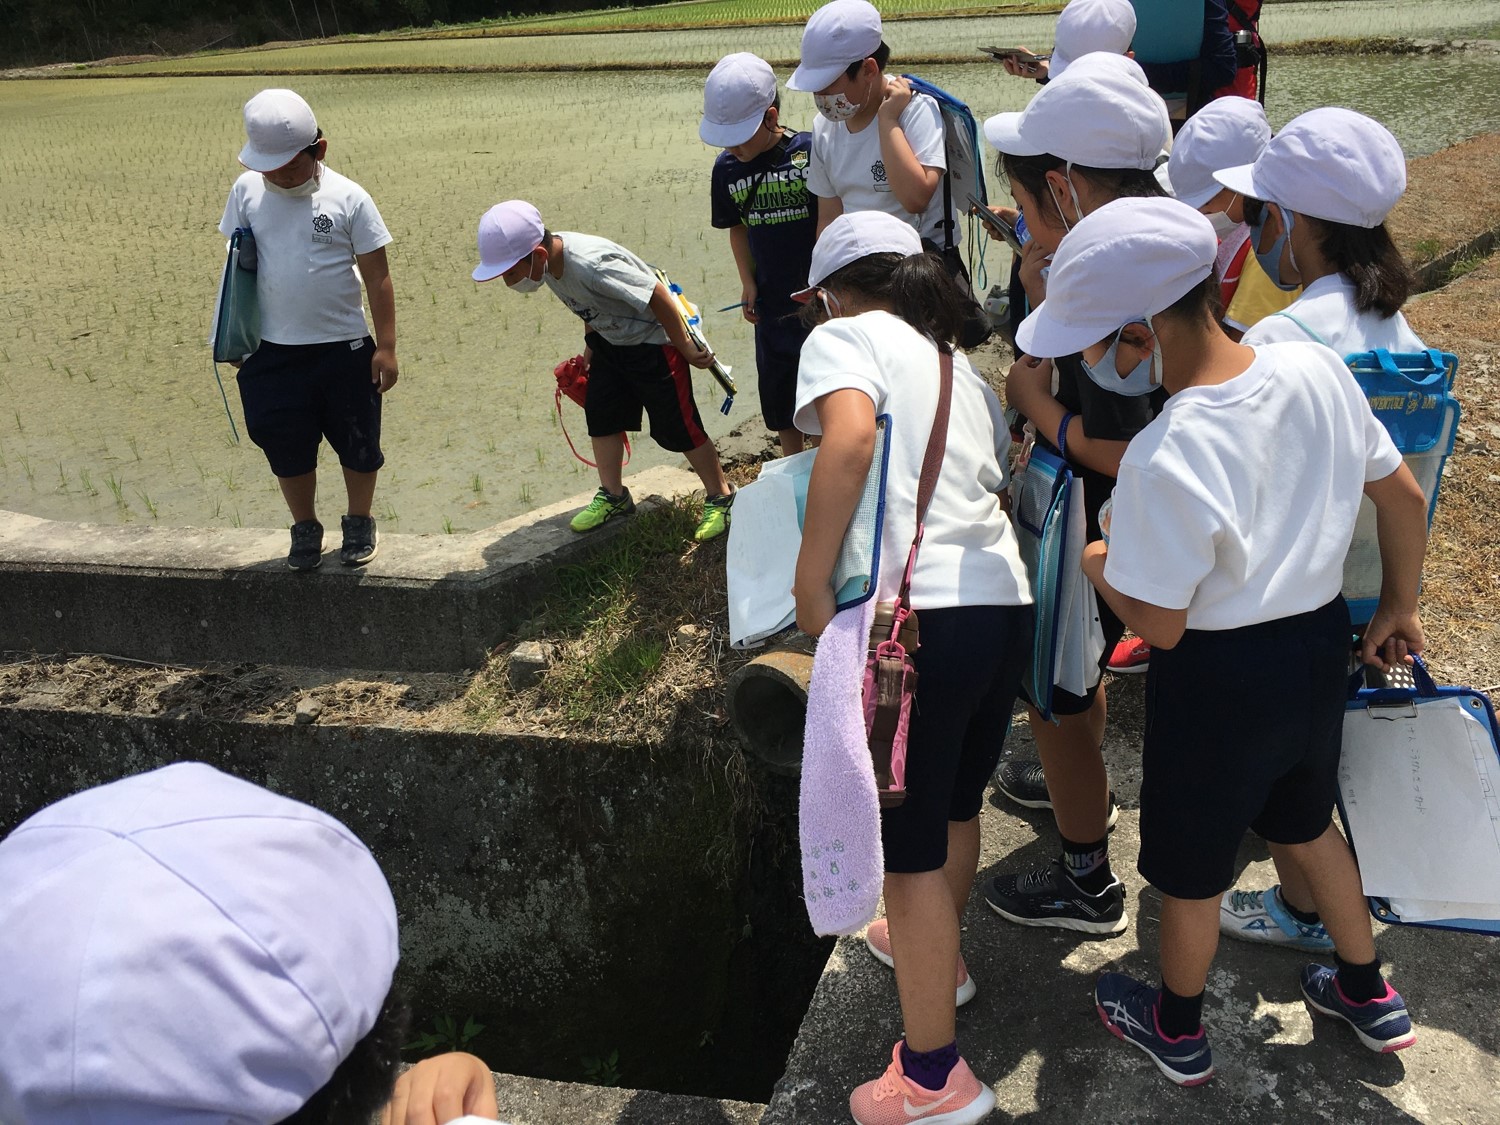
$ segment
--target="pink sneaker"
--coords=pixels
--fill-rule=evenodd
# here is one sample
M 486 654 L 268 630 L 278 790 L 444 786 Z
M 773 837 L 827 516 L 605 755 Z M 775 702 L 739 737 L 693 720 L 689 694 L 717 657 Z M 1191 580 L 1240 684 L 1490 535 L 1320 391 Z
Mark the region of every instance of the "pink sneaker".
M 893 1049 L 891 1064 L 881 1077 L 857 1087 L 850 1097 L 850 1111 L 857 1125 L 908 1125 L 913 1122 L 924 1122 L 928 1125 L 972 1125 L 983 1120 L 995 1109 L 996 1099 L 992 1089 L 977 1079 L 963 1059 L 959 1059 L 943 1088 L 936 1091 L 929 1090 L 906 1078 L 902 1070 L 899 1041 Z
M 1136 637 L 1125 637 L 1114 648 L 1106 666 L 1109 671 L 1116 674 L 1145 673 L 1148 669 L 1150 658 L 1150 647 L 1148 643 Z
M 889 935 L 888 919 L 882 918 L 871 923 L 866 932 L 866 944 L 873 956 L 886 966 L 894 968 L 894 964 Z M 962 956 L 960 954 L 956 974 L 956 987 L 955 1006 L 961 1006 L 973 999 L 977 992 L 977 988 L 969 974 Z

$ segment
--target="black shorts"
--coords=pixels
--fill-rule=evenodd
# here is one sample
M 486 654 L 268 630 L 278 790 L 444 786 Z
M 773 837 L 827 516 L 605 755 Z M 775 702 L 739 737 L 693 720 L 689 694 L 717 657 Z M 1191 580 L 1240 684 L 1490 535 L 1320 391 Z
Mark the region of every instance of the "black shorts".
M 385 464 L 380 446 L 382 398 L 370 375 L 374 341 L 367 336 L 360 340 L 308 345 L 286 345 L 265 341 L 242 365 L 236 377 L 250 440 L 264 451 L 273 473 L 279 477 L 299 477 L 316 469 L 320 439 L 326 438 L 344 467 L 356 472 L 374 472 Z
M 689 452 L 709 441 L 693 398 L 689 365 L 672 345 L 614 345 L 596 333 L 587 333 L 584 340 L 591 353 L 585 410 L 588 433 L 594 438 L 641 430 L 643 410 L 650 418 L 650 436 L 659 446 L 673 452 Z
M 796 313 L 776 315 L 765 315 L 755 327 L 755 340 L 759 395 L 764 423 L 769 430 L 776 431 L 793 428 L 793 420 L 800 350 L 810 330 L 801 324 Z
M 1001 754 L 1025 662 L 1031 649 L 1033 612 L 1031 606 L 972 606 L 918 611 L 921 644 L 913 659 L 919 676 L 909 728 L 905 802 L 881 813 L 885 868 L 887 872 L 918 873 L 940 869 L 946 861 L 948 823 L 970 821 L 980 813 L 984 792 Z
M 1189 900 L 1216 897 L 1233 884 L 1237 851 L 1248 827 L 1273 844 L 1301 844 L 1318 838 L 1329 826 L 1335 802 L 1347 684 L 1350 630 L 1347 605 L 1341 596 L 1316 611 L 1223 632 L 1188 630 L 1173 649 L 1153 648 L 1146 682 L 1146 711 L 1138 868 L 1142 876 L 1165 894 Z

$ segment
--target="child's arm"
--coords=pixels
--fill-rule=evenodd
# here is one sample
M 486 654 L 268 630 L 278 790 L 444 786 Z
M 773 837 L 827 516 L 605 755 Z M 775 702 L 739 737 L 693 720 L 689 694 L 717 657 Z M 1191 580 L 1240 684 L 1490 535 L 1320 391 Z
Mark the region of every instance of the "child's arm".
M 826 227 L 843 213 L 842 198 L 835 196 L 817 196 L 817 221 L 816 234 L 820 235 Z
M 742 314 L 745 320 L 753 324 L 758 323 L 759 318 L 755 306 L 758 290 L 755 278 L 754 259 L 750 249 L 748 234 L 748 227 L 741 223 L 729 229 L 730 242 L 736 266 L 742 285 Z
M 836 606 L 831 580 L 846 531 L 861 496 L 873 458 L 876 433 L 874 403 L 864 391 L 845 387 L 817 399 L 814 404 L 823 436 L 809 482 L 802 542 L 795 571 L 794 590 L 798 626 L 810 635 L 819 635 L 834 615 Z
M 907 79 L 896 77 L 887 80 L 885 94 L 877 113 L 880 147 L 888 181 L 901 206 L 910 214 L 921 215 L 926 211 L 939 184 L 943 173 L 941 169 L 924 166 L 918 160 L 900 123 L 900 117 L 912 100 L 913 92 Z
M 664 284 L 657 281 L 650 302 L 651 311 L 665 331 L 671 343 L 691 366 L 702 368 L 708 368 L 713 360 L 713 353 L 692 343 L 688 336 L 686 326 L 673 296 Z
M 1005 388 L 1006 403 L 1033 422 L 1039 435 L 1056 445 L 1058 432 L 1067 411 L 1051 392 L 1052 363 L 1027 356 L 1019 359 L 1009 368 Z M 1082 416 L 1076 415 L 1069 421 L 1067 436 L 1067 455 L 1069 460 L 1111 477 L 1117 477 L 1128 442 L 1090 438 L 1085 434 Z
M 1366 484 L 1364 490 L 1376 507 L 1378 537 L 1382 569 L 1382 585 L 1379 603 L 1365 631 L 1361 655 L 1364 662 L 1385 670 L 1397 664 L 1411 664 L 1411 657 L 1423 651 L 1425 640 L 1417 610 L 1420 579 L 1427 538 L 1427 499 L 1408 467 L 1403 462 L 1393 474 Z
M 1186 628 L 1187 609 L 1167 609 L 1124 594 L 1113 588 L 1103 576 L 1108 550 L 1104 541 L 1096 541 L 1085 546 L 1082 559 L 1083 572 L 1119 618 L 1139 637 L 1152 647 L 1167 650 L 1175 646 L 1181 638 Z
M 396 353 L 396 323 L 394 290 L 390 275 L 386 251 L 383 246 L 366 254 L 355 255 L 360 274 L 364 281 L 373 323 L 376 348 L 371 363 L 371 380 L 382 394 L 395 386 L 399 374 Z

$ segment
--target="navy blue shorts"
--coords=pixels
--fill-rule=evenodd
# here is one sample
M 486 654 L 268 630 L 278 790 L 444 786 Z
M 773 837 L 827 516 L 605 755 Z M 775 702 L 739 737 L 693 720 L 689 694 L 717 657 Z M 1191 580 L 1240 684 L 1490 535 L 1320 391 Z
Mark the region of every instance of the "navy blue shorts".
M 802 324 L 796 312 L 779 315 L 765 315 L 755 326 L 755 340 L 759 395 L 764 423 L 769 430 L 776 431 L 792 428 L 800 353 L 810 329 Z
M 985 790 L 1001 754 L 1024 667 L 1032 647 L 1032 606 L 970 606 L 918 610 L 920 645 L 913 659 L 919 677 L 909 726 L 905 802 L 881 813 L 885 868 L 887 872 L 918 873 L 940 869 L 946 863 L 948 823 L 969 821 L 979 815 Z
M 1188 630 L 1170 651 L 1153 647 L 1147 677 L 1138 870 L 1161 892 L 1183 899 L 1215 898 L 1233 884 L 1237 852 L 1248 827 L 1271 843 L 1292 845 L 1314 841 L 1329 827 L 1336 798 L 1351 635 L 1347 606 L 1340 596 L 1316 611 L 1224 631 Z
M 588 433 L 594 438 L 641 430 L 643 410 L 650 420 L 650 435 L 657 444 L 668 451 L 685 453 L 696 449 L 709 440 L 693 397 L 690 367 L 677 349 L 667 344 L 614 345 L 596 333 L 587 333 L 584 339 L 591 353 L 585 410 Z
M 344 467 L 356 472 L 374 472 L 385 464 L 380 446 L 382 398 L 370 376 L 375 342 L 367 335 L 362 340 L 309 345 L 287 345 L 266 341 L 241 365 L 237 379 L 248 435 L 266 456 L 273 473 L 279 477 L 298 477 L 316 469 L 319 443 L 325 437 Z

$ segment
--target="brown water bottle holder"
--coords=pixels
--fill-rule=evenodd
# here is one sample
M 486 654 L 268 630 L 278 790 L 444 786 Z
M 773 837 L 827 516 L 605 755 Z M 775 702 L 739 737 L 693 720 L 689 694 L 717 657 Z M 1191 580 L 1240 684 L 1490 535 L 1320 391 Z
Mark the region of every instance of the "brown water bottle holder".
M 875 681 L 877 693 L 874 718 L 869 734 L 869 744 L 880 808 L 894 808 L 904 803 L 905 791 L 892 789 L 892 759 L 893 741 L 899 721 L 903 691 L 914 692 L 918 675 L 909 656 L 919 648 L 919 622 L 916 612 L 911 610 L 893 639 L 892 629 L 897 605 L 885 603 L 876 608 L 868 643 L 869 656 L 878 663 Z M 902 646 L 905 655 L 877 656 L 879 645 L 892 639 Z

